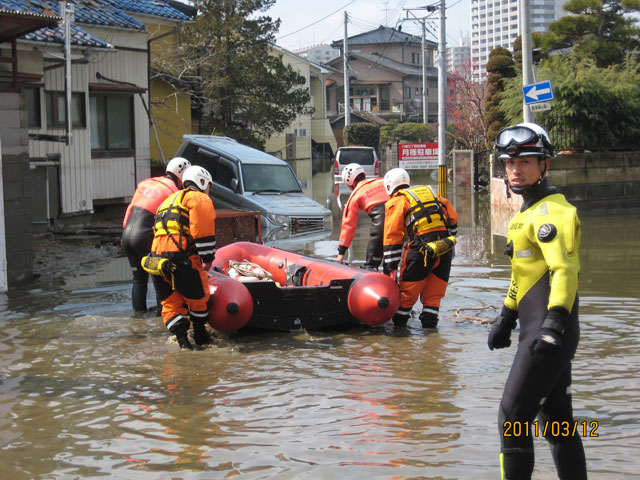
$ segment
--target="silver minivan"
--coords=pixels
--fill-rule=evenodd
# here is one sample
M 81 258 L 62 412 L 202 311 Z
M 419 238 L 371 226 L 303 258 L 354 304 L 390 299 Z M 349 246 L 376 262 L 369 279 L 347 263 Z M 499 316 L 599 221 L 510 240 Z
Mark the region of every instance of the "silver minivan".
M 201 165 L 210 172 L 214 182 L 211 194 L 216 208 L 228 208 L 255 211 L 259 211 L 261 215 L 263 242 L 268 243 L 282 239 L 316 233 L 330 234 L 332 227 L 332 218 L 331 211 L 304 195 L 300 183 L 291 168 L 286 162 L 271 155 L 238 142 L 228 137 L 205 135 L 183 135 L 183 143 L 175 155 L 186 158 L 194 165 Z
M 377 177 L 380 173 L 380 163 L 375 149 L 371 147 L 359 146 L 349 146 L 347 147 L 340 147 L 337 152 L 334 167 L 334 189 L 339 207 L 342 209 L 351 192 L 350 188 L 342 181 L 341 175 L 344 167 L 351 163 L 357 163 L 361 165 L 365 171 L 367 177 Z

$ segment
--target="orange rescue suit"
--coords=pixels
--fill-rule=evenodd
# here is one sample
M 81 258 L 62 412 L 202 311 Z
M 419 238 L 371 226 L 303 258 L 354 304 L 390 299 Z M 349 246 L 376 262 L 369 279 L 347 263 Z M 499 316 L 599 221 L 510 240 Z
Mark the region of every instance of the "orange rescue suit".
M 402 258 L 402 263 L 399 276 L 400 300 L 399 315 L 408 317 L 414 304 L 420 295 L 423 306 L 423 312 L 428 311 L 436 316 L 447 288 L 453 254 L 452 251 L 435 258 L 427 258 L 423 247 L 426 243 L 457 234 L 458 214 L 447 199 L 437 194 L 429 186 L 415 186 L 396 191 L 386 204 L 383 248 L 385 267 L 388 271 L 397 270 Z M 406 237 L 409 241 L 403 255 L 401 251 Z
M 187 188 L 179 191 L 169 197 L 160 205 L 156 217 L 155 234 L 151 250 L 157 255 L 170 259 L 177 264 L 182 263 L 183 271 L 190 268 L 198 272 L 200 280 L 199 285 L 191 281 L 181 285 L 180 275 L 175 274 L 175 289 L 169 284 L 169 280 L 161 278 L 165 285 L 163 289 L 162 310 L 163 321 L 168 328 L 178 319 L 189 314 L 193 316 L 201 316 L 208 311 L 209 290 L 207 273 L 202 266 L 213 261 L 216 247 L 215 238 L 215 210 L 212 200 L 207 194 L 191 188 Z M 184 276 L 191 279 L 192 275 Z
M 349 197 L 345 205 L 342 218 L 342 223 L 339 241 L 339 247 L 344 247 L 345 251 L 351 244 L 353 240 L 357 226 L 359 211 L 364 210 L 368 215 L 374 207 L 382 203 L 385 203 L 389 198 L 384 186 L 383 178 L 371 178 L 359 182 Z
M 170 195 L 178 191 L 175 181 L 167 177 L 154 177 L 143 180 L 138 184 L 131 202 L 127 208 L 123 222 L 123 229 L 127 226 L 131 214 L 134 207 L 140 208 L 149 212 L 154 216 L 160 204 Z

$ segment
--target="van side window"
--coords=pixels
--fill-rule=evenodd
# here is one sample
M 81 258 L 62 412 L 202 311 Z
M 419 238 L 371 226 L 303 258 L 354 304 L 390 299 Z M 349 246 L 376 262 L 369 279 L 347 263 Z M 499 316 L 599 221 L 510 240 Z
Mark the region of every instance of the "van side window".
M 213 178 L 215 182 L 223 186 L 233 190 L 232 184 L 231 183 L 232 179 L 238 179 L 237 166 L 233 163 L 225 158 L 221 158 L 219 162 L 218 168 L 216 174 Z
M 220 159 L 219 155 L 199 147 L 193 144 L 189 144 L 182 153 L 181 156 L 190 161 L 192 165 L 196 165 L 204 167 L 212 176 L 215 180 Z

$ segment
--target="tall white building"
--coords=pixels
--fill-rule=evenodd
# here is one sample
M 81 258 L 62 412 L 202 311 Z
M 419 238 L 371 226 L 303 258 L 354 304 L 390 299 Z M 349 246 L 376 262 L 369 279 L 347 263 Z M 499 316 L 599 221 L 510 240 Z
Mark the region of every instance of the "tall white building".
M 464 74 L 468 74 L 470 70 L 471 53 L 470 38 L 466 37 L 460 40 L 460 44 L 456 46 L 451 46 L 447 47 L 447 71 Z
M 310 62 L 318 64 L 323 64 L 327 63 L 340 55 L 340 50 L 324 44 L 323 44 L 310 47 L 294 50 L 294 53 Z
M 474 81 L 482 81 L 487 76 L 486 65 L 490 53 L 493 48 L 501 46 L 513 52 L 513 42 L 522 32 L 520 6 L 520 0 L 471 0 L 471 66 Z M 566 0 L 530 0 L 530 19 L 531 31 L 542 33 L 547 31 L 548 25 L 566 14 L 562 7 Z

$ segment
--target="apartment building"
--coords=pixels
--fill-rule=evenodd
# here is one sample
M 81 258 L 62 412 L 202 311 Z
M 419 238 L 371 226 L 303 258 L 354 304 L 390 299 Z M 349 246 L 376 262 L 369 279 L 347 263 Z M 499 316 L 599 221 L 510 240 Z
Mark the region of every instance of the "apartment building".
M 521 18 L 521 3 L 517 0 L 471 0 L 471 68 L 474 81 L 480 82 L 485 79 L 487 74 L 485 69 L 489 54 L 493 48 L 501 46 L 513 52 L 513 42 L 522 33 Z M 548 25 L 566 14 L 562 7 L 566 0 L 530 0 L 530 19 L 531 31 L 541 33 L 546 32 Z
M 447 71 L 450 72 L 465 74 L 470 71 L 471 52 L 471 41 L 469 37 L 461 38 L 459 45 L 451 46 L 447 46 Z
M 313 46 L 295 50 L 292 52 L 296 54 L 300 57 L 310 62 L 318 64 L 324 64 L 334 59 L 340 55 L 340 49 L 323 44 Z

